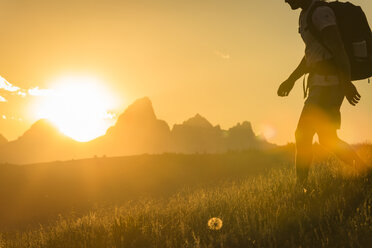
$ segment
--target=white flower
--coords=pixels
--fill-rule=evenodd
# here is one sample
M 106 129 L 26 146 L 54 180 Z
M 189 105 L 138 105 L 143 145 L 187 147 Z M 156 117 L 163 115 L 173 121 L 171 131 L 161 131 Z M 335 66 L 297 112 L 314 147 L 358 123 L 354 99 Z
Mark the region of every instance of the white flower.
M 222 227 L 223 223 L 221 219 L 216 217 L 211 218 L 208 222 L 208 225 L 209 229 L 214 230 L 220 230 Z

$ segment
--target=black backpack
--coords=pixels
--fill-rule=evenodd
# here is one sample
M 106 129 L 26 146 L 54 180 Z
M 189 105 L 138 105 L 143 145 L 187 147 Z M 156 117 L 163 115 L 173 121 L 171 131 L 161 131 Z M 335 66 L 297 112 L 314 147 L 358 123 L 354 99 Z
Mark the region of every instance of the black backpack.
M 309 13 L 308 18 L 309 30 L 320 43 L 328 50 L 329 50 L 322 41 L 319 32 L 312 23 L 312 15 L 316 8 L 322 6 L 329 6 L 335 13 L 340 34 L 351 65 L 351 77 L 352 81 L 366 79 L 372 77 L 372 33 L 365 14 L 360 6 L 356 6 L 349 2 L 342 2 L 336 1 L 332 2 L 316 1 Z

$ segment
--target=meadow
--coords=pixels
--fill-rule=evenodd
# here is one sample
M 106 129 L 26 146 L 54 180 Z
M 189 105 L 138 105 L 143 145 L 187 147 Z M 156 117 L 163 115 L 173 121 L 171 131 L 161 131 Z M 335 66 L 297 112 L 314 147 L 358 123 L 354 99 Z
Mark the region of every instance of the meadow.
M 2 200 L 6 194 L 15 194 L 27 189 L 28 191 L 1 205 L 2 220 L 0 243 L 0 248 L 31 247 L 55 248 L 64 247 L 110 247 L 290 247 L 369 247 L 372 243 L 372 182 L 366 178 L 358 177 L 355 169 L 342 164 L 332 156 L 318 149 L 309 183 L 305 188 L 296 184 L 293 165 L 293 147 L 289 146 L 267 151 L 245 151 L 220 154 L 205 154 L 185 155 L 179 154 L 145 155 L 120 158 L 95 158 L 87 160 L 23 166 L 1 165 Z M 372 146 L 363 145 L 356 148 L 365 160 L 371 161 Z M 57 194 L 44 199 L 36 197 L 47 194 Z M 6 182 L 10 191 L 3 190 Z M 18 171 L 9 176 L 16 167 Z

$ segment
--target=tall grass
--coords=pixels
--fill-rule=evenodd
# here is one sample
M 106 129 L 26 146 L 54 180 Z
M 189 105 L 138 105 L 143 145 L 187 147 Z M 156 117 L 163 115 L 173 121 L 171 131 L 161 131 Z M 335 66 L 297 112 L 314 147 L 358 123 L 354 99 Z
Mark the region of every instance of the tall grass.
M 296 184 L 293 169 L 275 169 L 265 175 L 258 176 L 239 181 L 222 181 L 214 188 L 202 188 L 190 191 L 185 190 L 171 197 L 156 200 L 146 199 L 134 202 L 129 202 L 119 207 L 97 209 L 82 217 L 62 216 L 55 223 L 29 231 L 2 235 L 0 241 L 0 248 L 24 248 L 28 247 L 53 248 L 72 247 L 76 248 L 127 247 L 160 247 L 164 248 L 187 247 L 368 247 L 372 242 L 372 215 L 371 211 L 372 199 L 371 182 L 364 178 L 345 177 L 344 168 L 335 160 L 328 160 L 315 167 L 306 188 Z M 208 222 L 213 216 L 222 220 L 222 228 L 214 231 L 208 226 Z

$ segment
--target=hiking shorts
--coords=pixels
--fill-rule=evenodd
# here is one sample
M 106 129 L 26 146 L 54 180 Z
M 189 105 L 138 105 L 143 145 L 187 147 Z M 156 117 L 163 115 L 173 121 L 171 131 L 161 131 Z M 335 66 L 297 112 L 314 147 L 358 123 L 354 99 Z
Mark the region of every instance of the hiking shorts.
M 344 97 L 344 92 L 340 85 L 333 85 L 331 86 L 311 86 L 309 90 L 309 95 L 305 102 L 300 118 L 297 128 L 302 130 L 305 129 L 310 129 L 316 132 L 323 130 L 336 130 L 340 128 L 341 124 L 341 117 L 340 108 L 342 104 Z

